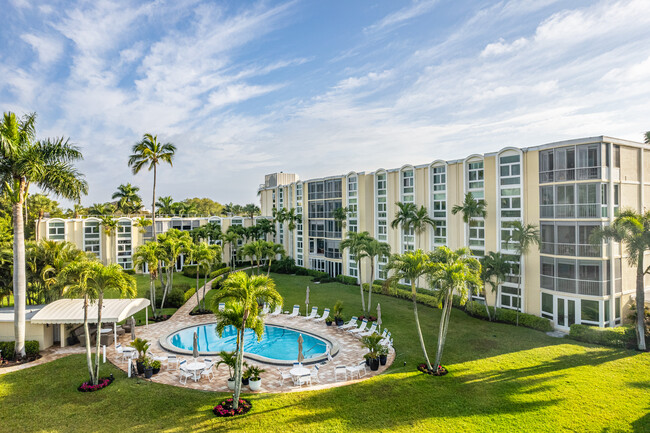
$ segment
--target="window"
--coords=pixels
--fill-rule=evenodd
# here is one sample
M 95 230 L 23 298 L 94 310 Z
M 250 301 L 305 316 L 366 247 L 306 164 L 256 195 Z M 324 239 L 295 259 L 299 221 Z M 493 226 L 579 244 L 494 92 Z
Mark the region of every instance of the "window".
M 554 190 L 553 186 L 541 186 L 540 189 L 540 218 L 554 218 Z
M 48 224 L 48 239 L 53 240 L 65 240 L 65 222 L 61 221 L 50 221 Z
M 100 258 L 100 235 L 101 237 L 100 229 L 100 225 L 99 221 L 84 221 L 84 251 L 87 252 L 93 253 L 96 257 Z
M 483 189 L 484 185 L 484 176 L 483 161 L 479 161 L 475 162 L 468 163 L 468 187 L 471 191 L 471 189 Z
M 380 173 L 375 176 L 376 196 L 376 238 L 381 241 L 387 241 L 387 173 Z
M 500 185 L 506 185 L 519 184 L 520 182 L 521 167 L 520 164 L 520 155 L 511 155 L 509 156 L 504 156 L 499 158 L 500 164 Z
M 406 170 L 401 172 L 402 182 L 402 196 L 401 198 L 404 203 L 414 203 L 414 170 Z
M 546 293 L 542 293 L 541 296 L 542 301 L 541 316 L 551 320 L 553 320 L 553 305 L 554 307 L 553 299 L 553 295 Z
M 353 232 L 358 232 L 358 180 L 357 175 L 348 177 L 347 202 L 348 213 L 347 215 L 348 231 Z
M 581 299 L 581 323 L 596 325 L 599 325 L 600 321 L 600 313 L 599 309 L 600 305 L 600 302 L 595 300 L 589 300 Z
M 560 218 L 575 217 L 575 192 L 574 185 L 557 185 L 556 188 L 556 199 L 555 214 L 556 218 Z
M 434 221 L 436 225 L 433 235 L 433 245 L 446 245 L 447 225 L 447 209 L 446 202 L 447 198 L 446 193 L 446 166 L 441 165 L 431 168 L 432 172 L 431 181 L 432 181 L 431 192 L 431 217 Z
M 119 220 L 117 228 L 117 263 L 127 270 L 133 268 L 132 257 L 132 225 L 130 220 Z

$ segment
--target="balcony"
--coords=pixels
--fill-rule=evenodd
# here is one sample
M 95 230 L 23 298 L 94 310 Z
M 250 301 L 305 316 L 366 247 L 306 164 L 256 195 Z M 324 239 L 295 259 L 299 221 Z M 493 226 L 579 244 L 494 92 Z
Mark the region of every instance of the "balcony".
M 549 254 L 567 256 L 590 257 L 602 257 L 602 245 L 583 244 L 565 243 L 557 243 L 543 242 L 541 245 L 540 250 L 542 254 Z
M 610 294 L 609 285 L 609 280 L 605 281 L 587 280 L 580 280 L 540 275 L 540 286 L 545 289 L 572 294 L 592 296 L 607 296 Z M 616 280 L 617 284 L 621 280 Z
M 580 167 L 582 168 L 563 169 L 559 170 L 541 171 L 539 174 L 539 180 L 540 184 L 545 183 L 560 182 L 580 180 L 597 180 L 601 179 L 602 167 Z
M 545 205 L 540 205 L 540 218 L 555 218 L 559 219 L 568 218 L 584 218 L 586 219 L 607 217 L 606 212 L 601 210 L 602 205 L 595 203 L 590 204 L 567 204 Z

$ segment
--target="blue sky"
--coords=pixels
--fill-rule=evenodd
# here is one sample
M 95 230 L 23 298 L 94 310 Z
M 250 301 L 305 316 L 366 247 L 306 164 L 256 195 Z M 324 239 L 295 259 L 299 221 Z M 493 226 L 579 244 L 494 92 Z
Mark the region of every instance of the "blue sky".
M 66 135 L 82 147 L 86 159 L 80 166 L 91 186 L 82 204 L 107 201 L 119 183 L 129 181 L 141 187 L 146 199 L 152 186 L 149 172 L 134 177 L 126 165 L 131 146 L 147 131 L 178 146 L 174 167 L 160 170 L 158 192 L 179 199 L 196 196 L 242 203 L 256 201 L 256 190 L 266 172 L 297 172 L 302 179 L 352 171 L 369 171 L 493 151 L 506 146 L 529 146 L 584 136 L 607 135 L 640 141 L 650 122 L 650 1 L 513 0 L 495 1 L 292 1 L 286 2 L 200 1 L 196 0 L 48 2 L 5 0 L 0 20 L 0 97 L 2 111 L 37 112 L 39 137 Z

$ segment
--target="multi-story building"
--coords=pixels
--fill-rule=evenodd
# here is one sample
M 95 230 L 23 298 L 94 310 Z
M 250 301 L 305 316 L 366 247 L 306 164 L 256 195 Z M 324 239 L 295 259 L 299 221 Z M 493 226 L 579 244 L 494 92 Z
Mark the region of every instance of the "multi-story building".
M 487 302 L 515 310 L 520 303 L 522 311 L 549 318 L 558 329 L 567 329 L 573 322 L 607 327 L 618 325 L 628 314 L 635 290 L 635 274 L 627 263 L 625 249 L 615 242 L 592 245 L 588 239 L 594 229 L 610 224 L 622 207 L 644 212 L 646 200 L 650 200 L 650 145 L 602 136 L 558 142 L 527 148 L 505 148 L 493 153 L 470 155 L 463 159 L 449 161 L 437 160 L 426 164 L 333 176 L 301 181 L 294 175 L 283 173 L 268 176 L 259 189 L 262 215 L 273 215 L 273 208 L 283 207 L 296 208 L 303 220 L 290 235 L 286 226 L 279 228 L 277 239 L 300 265 L 337 275 L 362 276 L 364 281 L 386 278 L 385 266 L 388 258 L 382 258 L 371 277 L 368 260 L 362 261 L 361 270 L 347 251 L 341 251 L 340 244 L 349 231 L 367 231 L 377 239 L 388 243 L 394 253 L 416 249 L 430 250 L 444 244 L 454 249 L 467 245 L 477 257 L 494 250 L 514 257 L 513 245 L 507 241 L 512 221 L 521 221 L 539 227 L 542 242 L 538 250 L 534 246 L 525 257 L 522 266 L 522 291 L 517 290 L 517 279 L 514 274 L 494 293 L 486 291 Z M 437 226 L 420 235 L 390 225 L 397 212 L 396 202 L 407 202 L 426 207 Z M 453 215 L 451 209 L 462 202 L 467 192 L 487 203 L 487 217 L 475 219 L 471 227 L 464 223 L 460 214 Z M 340 207 L 348 207 L 347 224 L 337 224 L 333 212 Z

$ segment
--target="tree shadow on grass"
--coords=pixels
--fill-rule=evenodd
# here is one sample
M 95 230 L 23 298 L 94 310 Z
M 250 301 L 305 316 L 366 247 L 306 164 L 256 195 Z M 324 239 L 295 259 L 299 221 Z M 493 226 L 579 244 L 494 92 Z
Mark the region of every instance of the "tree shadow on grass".
M 650 406 L 647 407 L 648 412 L 643 416 L 636 420 L 631 423 L 634 432 L 645 433 L 650 431 Z M 630 386 L 644 390 L 650 391 L 650 380 L 645 382 L 637 382 L 629 383 Z

